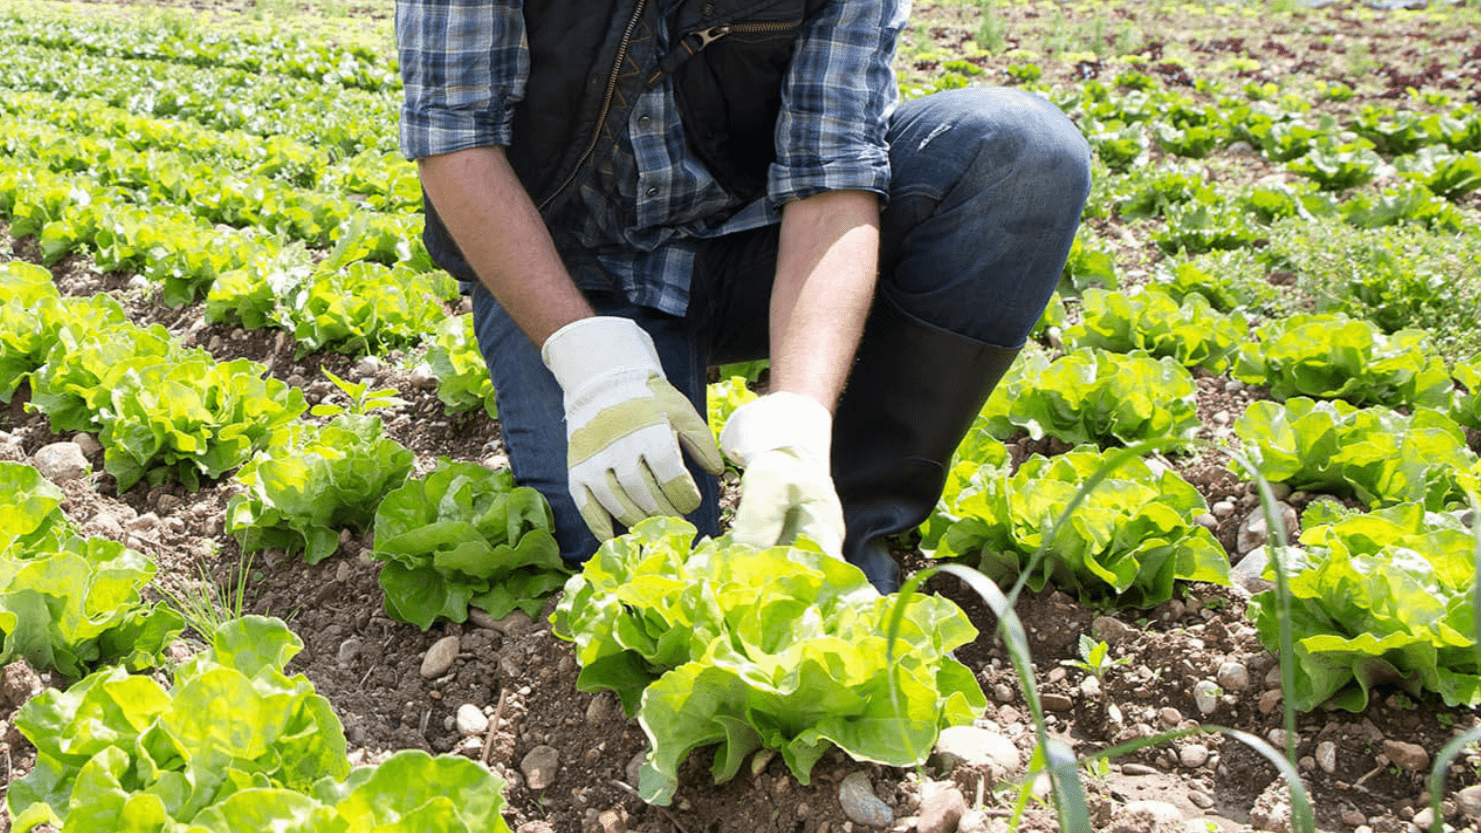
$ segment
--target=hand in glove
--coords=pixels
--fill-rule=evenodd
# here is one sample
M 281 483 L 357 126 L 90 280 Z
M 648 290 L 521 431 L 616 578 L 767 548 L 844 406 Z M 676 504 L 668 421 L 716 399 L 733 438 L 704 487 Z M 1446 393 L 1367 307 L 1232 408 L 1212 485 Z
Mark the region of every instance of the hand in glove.
M 684 464 L 681 446 L 706 470 L 719 475 L 724 464 L 705 419 L 698 414 L 688 399 L 667 381 L 650 336 L 633 321 L 618 317 L 591 317 L 574 322 L 553 333 L 542 346 L 542 359 L 562 386 L 567 425 L 569 488 L 582 517 L 600 541 L 613 537 L 613 517 L 628 528 L 647 517 L 663 514 L 682 515 L 698 508 L 702 500 L 697 486 Z
M 796 394 L 779 391 L 742 406 L 733 413 L 721 434 L 721 446 L 728 457 L 744 469 L 741 484 L 741 498 L 732 523 L 732 537 L 737 541 L 761 547 L 792 543 L 799 534 L 805 534 L 832 555 L 840 558 L 845 527 L 841 506 L 830 473 L 832 415 L 818 401 Z

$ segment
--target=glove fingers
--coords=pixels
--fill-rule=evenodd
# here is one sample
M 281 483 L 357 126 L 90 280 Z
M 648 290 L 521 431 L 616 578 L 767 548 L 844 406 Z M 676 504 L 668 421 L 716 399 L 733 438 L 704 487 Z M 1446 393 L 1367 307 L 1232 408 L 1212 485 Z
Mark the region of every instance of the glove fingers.
M 626 527 L 630 528 L 649 515 L 643 511 L 624 488 L 615 471 L 608 468 L 592 486 L 592 493 L 600 507 L 608 514 Z
M 717 475 L 724 471 L 724 459 L 704 418 L 700 416 L 688 399 L 671 386 L 666 385 L 667 390 L 656 390 L 660 407 L 664 410 L 678 442 L 704 470 Z
M 734 541 L 757 547 L 770 547 L 780 542 L 790 506 L 784 490 L 775 488 L 772 480 L 764 477 L 754 478 L 749 471 L 742 478 L 741 489 L 742 497 L 738 505 L 732 522 L 731 534 Z
M 573 490 L 573 496 L 579 512 L 595 537 L 600 541 L 607 541 L 614 537 L 614 530 L 612 524 L 611 517 L 601 504 L 597 502 L 590 489 L 579 487 Z

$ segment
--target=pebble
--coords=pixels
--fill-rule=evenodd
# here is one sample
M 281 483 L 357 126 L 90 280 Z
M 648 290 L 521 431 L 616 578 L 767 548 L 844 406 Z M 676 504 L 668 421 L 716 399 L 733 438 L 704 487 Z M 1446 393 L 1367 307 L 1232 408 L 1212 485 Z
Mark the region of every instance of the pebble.
M 360 655 L 363 643 L 359 637 L 352 636 L 342 641 L 338 648 L 336 659 L 338 665 L 345 669 L 351 666 Z
M 1220 693 L 1217 684 L 1209 680 L 1201 680 L 1194 684 L 1193 694 L 1194 700 L 1199 712 L 1206 716 L 1212 714 L 1218 707 L 1218 698 Z
M 1334 774 L 1336 769 L 1336 744 L 1331 741 L 1322 741 L 1317 745 L 1314 756 L 1319 767 L 1327 774 Z
M 941 730 L 935 752 L 942 767 L 950 771 L 960 765 L 973 766 L 986 766 L 997 769 L 1006 774 L 1015 774 L 1021 770 L 1022 764 L 1021 753 L 1011 740 L 1001 734 L 972 726 L 954 726 Z
M 585 718 L 587 723 L 595 725 L 605 722 L 613 715 L 613 702 L 609 696 L 599 695 L 594 697 L 587 707 Z
M 1286 748 L 1287 735 L 1286 730 L 1279 728 L 1273 728 L 1267 732 L 1266 739 L 1278 750 L 1283 752 Z
M 458 731 L 461 735 L 481 735 L 488 731 L 490 720 L 477 705 L 470 703 L 463 703 L 456 712 L 456 724 Z
M 1283 695 L 1279 689 L 1266 690 L 1261 696 L 1257 705 L 1258 711 L 1263 714 L 1270 714 L 1278 709 Z
M 1232 585 L 1250 595 L 1275 588 L 1274 582 L 1263 578 L 1263 574 L 1269 562 L 1269 553 L 1265 548 L 1258 548 L 1244 555 L 1231 567 L 1230 576 Z
M 1250 684 L 1248 670 L 1244 664 L 1234 661 L 1229 661 L 1221 664 L 1216 675 L 1217 684 L 1227 691 L 1242 692 L 1248 689 Z
M 1135 635 L 1134 629 L 1129 625 L 1116 618 L 1107 616 L 1096 616 L 1091 623 L 1091 633 L 1093 637 L 1112 646 L 1118 645 Z
M 1354 828 L 1363 825 L 1367 823 L 1367 818 L 1363 813 L 1352 808 L 1343 808 L 1341 812 L 1341 817 L 1344 823 Z
M 1220 524 L 1218 519 L 1213 514 L 1205 512 L 1197 515 L 1194 519 L 1195 524 L 1211 531 L 1217 531 Z
M 554 783 L 558 771 L 559 753 L 556 748 L 546 745 L 541 745 L 533 748 L 520 762 L 520 768 L 526 779 L 528 788 L 532 790 L 545 790 Z
M 130 531 L 143 532 L 147 532 L 158 527 L 159 523 L 159 518 L 154 512 L 147 512 L 127 521 L 124 526 Z
M 1215 800 L 1207 794 L 1199 790 L 1191 789 L 1187 793 L 1188 800 L 1196 806 L 1202 809 L 1208 809 L 1214 806 Z
M 1070 711 L 1073 707 L 1073 700 L 1069 697 L 1065 695 L 1056 693 L 1045 693 L 1041 695 L 1041 701 L 1043 706 L 1047 711 L 1062 712 Z
M 74 442 L 65 441 L 46 445 L 37 450 L 32 461 L 36 469 L 47 479 L 55 483 L 61 483 L 80 479 L 86 476 L 91 468 L 79 445 Z
M 1427 772 L 1430 765 L 1430 757 L 1428 751 L 1423 747 L 1413 743 L 1388 739 L 1383 742 L 1383 751 L 1393 763 L 1410 772 Z
M 451 667 L 458 654 L 460 645 L 459 637 L 454 635 L 441 638 L 431 646 L 425 655 L 420 668 L 420 673 L 423 678 L 430 679 L 441 676 Z
M 1179 758 L 1183 766 L 1190 768 L 1198 768 L 1208 761 L 1211 753 L 1206 746 L 1199 744 L 1190 744 L 1182 748 L 1179 753 Z
M 1237 393 L 1244 390 L 1246 386 L 1244 382 L 1237 379 L 1231 379 L 1225 383 L 1223 388 L 1226 393 Z M 1248 146 L 1248 143 L 1244 143 L 1250 152 L 1254 148 Z
M 1238 530 L 1236 541 L 1236 549 L 1239 554 L 1245 555 L 1265 545 L 1271 538 L 1263 507 L 1258 507 L 1247 517 Z M 1277 501 L 1275 507 L 1277 516 L 1283 524 L 1286 534 L 1287 544 L 1295 540 L 1299 527 L 1296 510 L 1287 503 Z
M 370 355 L 366 355 L 357 361 L 352 369 L 352 373 L 357 376 L 370 376 L 380 369 L 381 365 L 381 361 L 376 356 Z
M 1182 813 L 1175 805 L 1162 801 L 1142 799 L 1128 802 L 1116 811 L 1109 829 L 1113 833 L 1142 833 L 1142 831 L 1171 829 L 1182 821 Z
M 1093 676 L 1087 676 L 1080 682 L 1080 689 L 1081 693 L 1085 698 L 1093 700 L 1101 697 L 1102 692 L 1099 680 Z
M 1454 795 L 1460 812 L 1473 819 L 1481 819 L 1481 784 L 1464 787 Z
M 999 683 L 994 685 L 993 690 L 995 699 L 1001 703 L 1010 703 L 1015 699 L 1016 693 L 1012 687 L 1004 683 Z
M 1222 518 L 1233 514 L 1237 508 L 1233 501 L 1226 499 L 1222 499 L 1215 502 L 1210 508 L 1212 513 L 1217 517 Z
M 894 818 L 893 810 L 875 794 L 867 773 L 860 771 L 852 773 L 844 778 L 839 788 L 839 801 L 845 815 L 855 823 L 875 827 L 882 828 L 890 826 Z
M 91 458 L 103 452 L 103 448 L 100 442 L 92 434 L 84 432 L 79 432 L 72 436 L 72 442 L 76 444 L 81 452 L 86 457 Z
M 1412 823 L 1422 831 L 1428 831 L 1431 827 L 1434 820 L 1433 808 L 1425 807 L 1416 812 L 1411 820 Z
M 1122 774 L 1132 776 L 1141 776 L 1156 775 L 1159 771 L 1155 768 L 1147 765 L 1133 763 L 1122 765 Z
M 961 819 L 969 809 L 965 798 L 958 787 L 950 782 L 929 781 L 921 785 L 921 804 L 916 825 L 916 833 L 951 833 L 958 828 Z
M 1182 722 L 1183 718 L 1181 713 L 1178 709 L 1171 707 L 1164 707 L 1159 712 L 1159 718 L 1164 725 L 1169 728 L 1177 727 Z

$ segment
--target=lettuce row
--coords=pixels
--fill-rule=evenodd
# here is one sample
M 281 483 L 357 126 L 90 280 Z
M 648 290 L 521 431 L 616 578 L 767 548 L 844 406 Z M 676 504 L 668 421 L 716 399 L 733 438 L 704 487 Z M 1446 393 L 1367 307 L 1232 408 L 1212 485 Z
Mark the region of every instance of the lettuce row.
M 1189 371 L 1172 358 L 1155 359 L 1143 353 L 1120 354 L 1084 346 L 1051 362 L 1041 351 L 1023 353 L 978 415 L 979 424 L 991 435 L 1004 440 L 1021 428 L 1035 439 L 1049 435 L 1071 444 L 1129 444 L 1142 440 L 1167 437 L 1192 438 L 1201 427 L 1195 400 L 1196 385 Z
M 235 477 L 247 490 L 232 497 L 225 512 L 225 527 L 247 552 L 273 547 L 289 551 L 303 551 L 307 563 L 318 563 L 338 549 L 341 529 L 367 530 L 374 521 L 375 511 L 384 495 L 403 484 L 412 471 L 414 453 L 384 434 L 379 417 L 345 415 L 322 427 L 303 422 L 291 423 L 273 434 L 265 450 L 257 452 Z
M 31 374 L 44 364 L 63 327 L 71 327 L 83 332 L 117 325 L 127 320 L 122 307 L 108 295 L 95 295 L 85 299 L 59 296 L 51 273 L 42 267 L 22 262 L 0 263 L 0 403 L 8 403 L 21 383 L 29 380 Z
M 1301 397 L 1282 403 L 1261 400 L 1251 403 L 1234 427 L 1254 468 L 1268 481 L 1285 483 L 1296 489 L 1356 497 L 1372 508 L 1415 501 L 1434 511 L 1465 499 L 1464 488 L 1475 477 L 1479 460 L 1467 447 L 1462 429 L 1441 412 L 1420 408 L 1410 417 L 1382 406 L 1360 409 L 1341 400 L 1319 401 Z
M 163 647 L 184 629 L 181 617 L 171 609 L 143 603 L 140 593 L 157 572 L 154 561 L 112 540 L 77 536 L 61 512 L 62 492 L 29 465 L 0 461 L 0 639 L 0 666 L 22 657 L 36 668 L 54 670 L 69 678 L 79 678 L 99 663 L 116 663 L 137 671 L 154 665 Z
M 1090 603 L 1149 608 L 1171 598 L 1176 580 L 1228 583 L 1228 557 L 1222 546 L 1195 520 L 1208 506 L 1196 489 L 1173 470 L 1137 459 L 1125 461 L 1090 492 L 1058 530 L 1051 529 L 1061 512 L 1088 479 L 1107 464 L 1109 454 L 1092 447 L 1081 447 L 1051 458 L 1033 454 L 1011 473 L 1005 455 L 983 454 L 987 463 L 961 462 L 953 470 L 944 499 L 923 530 L 922 550 L 934 558 L 965 560 L 999 583 L 1013 583 L 1041 549 L 1044 555 L 1026 581 L 1035 592 L 1051 584 Z
M 437 394 L 447 414 L 458 414 L 481 408 L 491 419 L 497 419 L 496 395 L 487 365 L 478 347 L 471 313 L 445 317 L 436 327 L 432 336 L 426 340 L 427 349 L 424 358 L 426 370 L 437 379 Z
M 96 672 L 64 692 L 49 689 L 20 708 L 14 723 L 38 750 L 34 771 L 11 783 L 7 798 L 15 833 L 25 833 L 47 822 L 73 833 L 241 833 L 264 830 L 322 833 L 358 831 L 509 831 L 501 816 L 504 782 L 473 761 L 447 756 L 433 758 L 417 750 L 401 751 L 375 768 L 350 769 L 342 727 L 330 706 L 301 673 L 290 677 L 282 670 L 303 644 L 280 620 L 251 616 L 223 623 L 211 636 L 211 648 L 176 667 L 170 689 L 149 676 L 129 675 L 122 667 Z
M 533 488 L 516 486 L 509 469 L 489 470 L 478 464 L 440 459 L 435 470 L 422 478 L 414 478 L 384 497 L 375 515 L 373 558 L 385 562 L 378 579 L 385 592 L 385 609 L 391 617 L 426 630 L 438 619 L 465 622 L 470 604 L 499 619 L 517 608 L 535 616 L 547 597 L 562 587 L 569 574 L 553 535 L 553 517 L 547 501 Z
M 1309 526 L 1300 536 L 1304 548 L 1290 548 L 1282 557 L 1289 576 L 1291 624 L 1295 638 L 1295 688 L 1289 695 L 1295 707 L 1306 712 L 1326 703 L 1358 713 L 1366 707 L 1373 685 L 1395 683 L 1417 697 L 1423 689 L 1439 693 L 1449 707 L 1481 706 L 1481 669 L 1474 638 L 1474 534 L 1455 514 L 1431 512 L 1419 503 L 1405 503 L 1372 512 Z M 1278 604 L 1272 589 L 1254 596 L 1249 611 L 1263 643 L 1269 650 L 1279 650 Z
M 1215 311 L 1202 295 L 1194 293 L 1184 298 L 1181 304 L 1164 292 L 1148 291 L 1133 295 L 1087 288 L 1082 297 L 1082 322 L 1063 331 L 1066 348 L 1097 347 L 1116 352 L 1145 351 L 1155 357 L 1170 356 L 1186 367 L 1201 367 L 1221 374 L 1228 366 L 1230 357 L 1248 334 L 1248 323 L 1242 314 L 1223 315 Z
M 949 655 L 951 650 L 976 638 L 976 631 L 953 602 L 934 596 L 911 597 L 891 660 L 885 636 L 889 615 L 900 599 L 880 596 L 855 567 L 806 545 L 759 550 L 720 539 L 692 545 L 695 528 L 678 518 L 653 518 L 606 544 L 567 585 L 554 617 L 555 633 L 575 642 L 582 691 L 614 690 L 648 735 L 650 750 L 638 786 L 645 800 L 666 805 L 675 793 L 679 768 L 692 749 L 718 744 L 712 774 L 718 783 L 735 776 L 748 753 L 761 748 L 776 749 L 800 783 L 808 783 L 813 765 L 833 745 L 856 759 L 905 767 L 925 760 L 942 726 L 968 724 L 986 704 L 972 672 Z M 891 683 L 898 687 L 901 712 L 891 706 Z
M 1340 314 L 1296 315 L 1267 322 L 1257 332 L 1258 341 L 1244 344 L 1231 375 L 1250 384 L 1268 385 L 1274 399 L 1285 400 L 1299 396 L 1344 400 L 1355 405 L 1368 405 L 1443 407 L 1448 402 L 1452 385 L 1443 360 L 1430 349 L 1427 333 L 1409 328 L 1386 336 L 1374 323 Z

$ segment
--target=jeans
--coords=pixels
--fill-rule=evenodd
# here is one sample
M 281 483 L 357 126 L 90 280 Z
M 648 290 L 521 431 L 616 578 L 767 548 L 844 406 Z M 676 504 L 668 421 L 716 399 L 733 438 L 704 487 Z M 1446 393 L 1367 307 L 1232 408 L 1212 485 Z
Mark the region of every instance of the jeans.
M 901 104 L 895 111 L 888 134 L 892 175 L 889 199 L 882 213 L 879 292 L 919 320 L 994 347 L 1021 347 L 1048 302 L 1063 269 L 1090 186 L 1089 145 L 1062 113 L 1040 97 L 1007 88 L 971 88 L 943 92 Z M 697 261 L 688 313 L 681 317 L 634 306 L 619 294 L 587 294 L 597 314 L 631 317 L 652 336 L 668 379 L 705 415 L 707 370 L 712 365 L 765 358 L 769 299 L 777 252 L 777 226 L 706 241 Z M 517 481 L 541 491 L 552 504 L 562 556 L 571 561 L 586 560 L 598 547 L 568 494 L 563 393 L 533 345 L 486 289 L 476 285 L 472 295 L 476 335 L 497 392 L 503 438 Z M 704 536 L 718 534 L 718 481 L 691 463 L 690 468 L 705 500 L 688 518 Z M 922 368 L 922 372 L 949 376 L 952 368 Z

